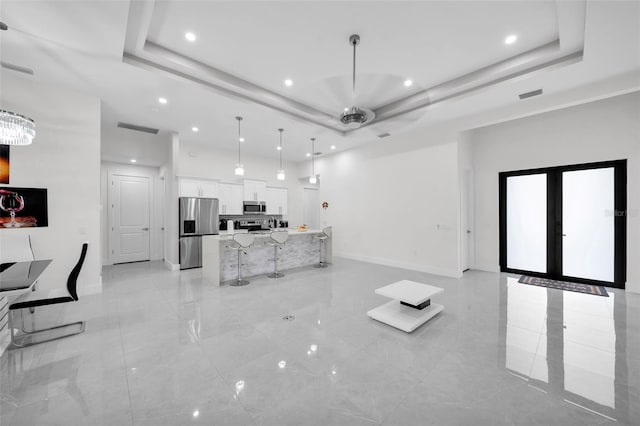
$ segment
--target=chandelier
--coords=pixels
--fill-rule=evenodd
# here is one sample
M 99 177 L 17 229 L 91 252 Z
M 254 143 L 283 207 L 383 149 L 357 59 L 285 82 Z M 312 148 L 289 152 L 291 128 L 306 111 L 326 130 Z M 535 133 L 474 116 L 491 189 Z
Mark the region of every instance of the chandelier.
M 27 145 L 31 144 L 36 135 L 34 120 L 12 112 L 4 110 L 0 110 L 0 144 L 7 145 Z

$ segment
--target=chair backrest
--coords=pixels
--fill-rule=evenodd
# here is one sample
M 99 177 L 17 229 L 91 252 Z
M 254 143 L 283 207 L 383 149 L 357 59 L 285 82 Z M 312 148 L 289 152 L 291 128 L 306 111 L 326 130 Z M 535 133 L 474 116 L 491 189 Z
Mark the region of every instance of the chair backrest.
M 29 261 L 34 260 L 34 257 L 31 244 L 30 235 L 19 232 L 16 233 L 15 230 L 3 230 L 0 234 L 0 263 L 12 262 Z
M 322 229 L 322 231 L 327 237 L 331 237 L 332 233 L 332 227 L 330 226 L 331 227 L 326 227 Z
M 254 242 L 255 238 L 255 234 L 247 233 L 236 233 L 233 235 L 233 239 L 240 247 L 245 248 L 250 246 Z
M 269 236 L 271 240 L 278 244 L 282 244 L 286 242 L 288 238 L 288 231 L 284 230 L 279 230 L 281 231 L 272 231 Z
M 82 246 L 80 257 L 78 261 L 72 270 L 68 278 L 67 285 L 67 289 L 72 298 L 77 301 L 78 300 L 77 289 L 77 280 L 84 262 L 88 248 L 88 243 L 84 242 Z

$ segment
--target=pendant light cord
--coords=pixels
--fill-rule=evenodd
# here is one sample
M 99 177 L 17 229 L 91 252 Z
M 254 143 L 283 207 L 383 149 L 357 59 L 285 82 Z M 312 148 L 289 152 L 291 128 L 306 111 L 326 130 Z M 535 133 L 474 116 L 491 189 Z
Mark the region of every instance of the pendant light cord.
M 283 169 L 282 164 L 282 132 L 285 130 L 283 129 L 278 129 L 280 133 L 280 170 L 282 170 Z
M 311 155 L 312 161 L 312 176 L 316 177 L 315 176 L 315 163 L 314 159 L 315 155 L 315 138 L 311 138 L 312 144 L 312 151 Z
M 241 164 L 241 140 L 240 142 L 241 136 L 241 123 L 242 117 L 236 117 L 236 118 L 238 121 L 238 164 Z

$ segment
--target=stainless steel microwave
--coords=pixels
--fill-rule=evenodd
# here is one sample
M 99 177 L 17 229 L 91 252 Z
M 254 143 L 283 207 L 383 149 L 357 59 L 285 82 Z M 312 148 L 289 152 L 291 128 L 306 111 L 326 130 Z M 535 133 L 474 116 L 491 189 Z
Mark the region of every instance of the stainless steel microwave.
M 266 214 L 266 202 L 262 201 L 243 201 L 243 214 Z

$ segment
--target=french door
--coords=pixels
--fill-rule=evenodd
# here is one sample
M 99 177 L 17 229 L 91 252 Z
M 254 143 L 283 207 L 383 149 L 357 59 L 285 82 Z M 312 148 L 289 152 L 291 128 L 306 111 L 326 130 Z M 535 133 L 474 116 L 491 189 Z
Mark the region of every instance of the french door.
M 626 277 L 626 160 L 499 173 L 500 201 L 500 265 L 501 271 L 624 288 Z

